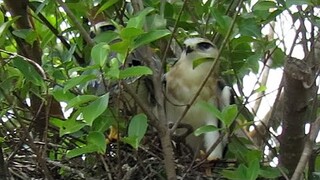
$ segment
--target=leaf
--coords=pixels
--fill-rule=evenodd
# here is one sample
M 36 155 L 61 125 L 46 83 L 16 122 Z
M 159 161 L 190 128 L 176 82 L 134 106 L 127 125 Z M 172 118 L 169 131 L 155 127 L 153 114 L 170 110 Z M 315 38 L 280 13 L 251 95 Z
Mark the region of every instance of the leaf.
M 75 120 L 75 118 L 69 118 L 71 119 L 67 119 L 67 120 L 62 122 L 59 133 L 60 137 L 61 137 L 66 134 L 70 134 L 78 131 L 83 128 L 86 124 L 79 120 Z
M 151 69 L 145 66 L 133 66 L 128 68 L 127 68 L 121 71 L 120 72 L 119 78 L 122 79 L 130 77 L 137 77 L 145 75 L 151 75 L 153 73 Z
M 212 132 L 217 131 L 222 129 L 215 127 L 217 126 L 211 125 L 206 125 L 204 126 L 203 126 L 195 130 L 194 133 L 195 136 L 199 136 L 204 133 Z
M 88 144 L 90 145 L 86 145 L 82 147 L 73 149 L 67 152 L 66 156 L 67 158 L 71 158 L 85 154 L 90 153 L 96 152 L 98 148 L 97 147 L 97 146 L 93 144 Z
M 96 152 L 104 154 L 106 150 L 106 140 L 104 134 L 102 132 L 98 132 L 94 131 L 92 132 L 90 132 L 87 137 L 87 144 L 90 145 L 91 145 L 91 144 L 96 146 Z
M 278 168 L 268 167 L 261 167 L 259 171 L 259 175 L 265 178 L 270 179 L 274 179 L 281 176 L 281 174 Z
M 216 108 L 213 104 L 203 101 L 201 101 L 197 103 L 196 106 L 200 106 L 200 108 L 203 108 L 209 112 L 212 113 L 213 116 L 219 119 L 222 119 L 223 118 L 222 114 L 217 107 Z
M 0 37 L 3 37 L 1 38 L 5 37 L 5 33 L 6 35 L 8 28 L 21 16 L 17 16 L 8 21 L 3 23 L 1 21 L 0 32 Z
M 100 97 L 94 101 L 89 104 L 88 106 L 80 108 L 81 113 L 82 112 L 84 120 L 89 126 L 92 126 L 93 121 L 99 116 L 107 109 L 108 105 L 109 97 L 109 93 L 106 93 L 106 94 Z
M 269 11 L 270 9 L 274 9 L 278 7 L 275 2 L 267 0 L 263 1 L 265 0 L 259 0 L 261 1 L 257 1 L 257 3 L 253 5 L 252 10 L 255 11 Z
M 83 83 L 85 83 L 91 80 L 96 79 L 96 76 L 94 75 L 80 75 L 80 76 L 69 79 L 64 85 L 63 91 L 65 92 L 74 87 Z
M 130 18 L 127 24 L 127 28 L 133 27 L 138 29 L 142 29 L 143 26 L 145 21 L 145 17 L 150 13 L 154 11 L 156 9 L 149 7 L 146 8 L 137 15 L 137 16 Z
M 104 67 L 108 58 L 110 49 L 110 47 L 107 43 L 103 43 L 103 42 L 94 46 L 91 51 L 91 57 L 94 63 L 100 66 L 100 67 Z
M 274 68 L 278 68 L 283 66 L 284 64 L 285 59 L 286 55 L 285 54 L 281 49 L 277 47 L 274 51 L 272 55 L 272 62 L 271 67 Z
M 221 115 L 222 116 L 220 120 L 223 122 L 226 127 L 230 127 L 233 122 L 237 116 L 238 114 L 238 110 L 236 105 L 234 103 L 233 105 L 229 105 L 224 108 L 223 109 Z
M 17 29 L 19 30 L 14 30 L 12 33 L 16 36 L 25 40 L 30 44 L 32 45 L 35 40 L 37 39 L 37 35 L 35 31 L 31 29 Z
M 26 79 L 28 81 L 29 81 L 35 85 L 39 86 L 43 86 L 44 84 L 43 78 L 41 76 L 38 72 L 34 67 L 33 65 L 32 65 L 28 62 L 19 57 L 17 57 L 13 59 L 13 63 L 16 68 L 19 69 Z
M 124 141 L 125 141 L 130 144 L 133 148 L 137 149 L 141 140 L 144 136 L 148 127 L 147 118 L 145 114 L 137 114 L 139 115 L 135 115 L 131 120 L 128 129 L 128 137 L 126 137 Z
M 136 38 L 133 45 L 133 49 L 137 49 L 136 48 L 146 44 L 148 44 L 154 41 L 171 34 L 172 33 L 168 30 L 155 30 L 148 32 Z
M 128 28 L 123 28 L 120 33 L 120 37 L 121 36 L 123 40 L 128 40 L 130 41 L 142 34 L 144 33 L 142 29 L 134 28 L 135 27 L 130 27 Z
M 199 59 L 193 60 L 193 69 L 195 69 L 195 68 L 203 63 L 207 62 L 214 61 L 214 58 L 201 58 Z
M 68 110 L 70 108 L 78 108 L 85 103 L 89 102 L 90 101 L 96 100 L 98 97 L 94 95 L 79 95 L 77 96 L 69 101 L 68 100 L 68 104 L 65 109 Z
M 254 90 L 254 91 L 260 93 L 258 92 L 262 92 L 266 91 L 267 87 L 265 85 L 261 85 L 260 87 Z
M 258 38 L 261 38 L 262 34 L 261 32 L 261 28 L 258 24 L 254 18 L 249 18 L 251 19 L 244 19 L 238 24 L 239 30 L 240 33 L 244 36 L 250 36 Z
M 116 123 L 118 121 L 116 121 L 114 116 L 111 111 L 107 108 L 106 111 L 95 120 L 94 121 L 91 129 L 94 131 L 100 132 L 104 133 L 107 129 L 109 129 L 111 125 Z
M 246 175 L 248 180 L 256 180 L 258 177 L 260 168 L 259 159 L 257 158 L 252 160 L 251 160 L 247 168 L 246 169 Z
M 111 50 L 121 54 L 126 54 L 129 50 L 130 45 L 131 45 L 130 41 L 126 40 L 122 40 L 122 41 L 117 42 L 111 45 L 110 44 L 110 48 Z
M 95 19 L 96 17 L 96 16 L 105 10 L 109 8 L 118 2 L 120 0 L 109 0 L 105 2 L 98 10 L 94 16 Z

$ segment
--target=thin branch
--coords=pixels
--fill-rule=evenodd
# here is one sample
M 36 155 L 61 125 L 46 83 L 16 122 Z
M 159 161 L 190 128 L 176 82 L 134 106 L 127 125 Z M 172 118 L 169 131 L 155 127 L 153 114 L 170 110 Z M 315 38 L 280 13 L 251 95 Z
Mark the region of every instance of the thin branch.
M 73 13 L 68 7 L 62 0 L 57 0 L 57 1 L 67 14 L 75 26 L 79 31 L 81 35 L 82 35 L 84 39 L 88 44 L 88 45 L 92 47 L 94 45 L 94 41 L 93 41 L 88 33 L 81 24 Z

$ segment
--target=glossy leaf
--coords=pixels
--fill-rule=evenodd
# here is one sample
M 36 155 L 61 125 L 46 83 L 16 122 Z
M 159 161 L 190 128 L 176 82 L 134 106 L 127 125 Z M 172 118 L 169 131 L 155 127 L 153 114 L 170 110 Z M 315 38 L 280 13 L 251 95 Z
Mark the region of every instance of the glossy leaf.
M 92 48 L 91 53 L 91 57 L 95 64 L 99 65 L 100 67 L 104 67 L 108 58 L 110 49 L 109 45 L 106 43 L 100 43 L 96 45 Z
M 194 133 L 195 136 L 199 136 L 204 133 L 212 132 L 217 131 L 222 129 L 215 127 L 217 126 L 211 125 L 206 125 L 204 126 L 203 126 L 195 130 Z
M 82 112 L 84 120 L 89 126 L 91 126 L 94 120 L 99 116 L 107 109 L 108 105 L 109 97 L 109 93 L 106 93 L 106 94 L 100 97 L 94 101 L 90 103 L 87 106 L 80 108 L 81 113 Z
M 14 61 L 14 66 L 18 69 L 19 69 L 26 79 L 27 80 L 31 82 L 35 85 L 39 86 L 43 86 L 44 84 L 43 78 L 41 76 L 35 68 L 35 67 L 28 62 L 19 57 L 15 58 L 14 57 L 13 63 Z
M 98 97 L 94 95 L 80 95 L 78 96 L 77 96 L 69 101 L 68 100 L 68 105 L 66 106 L 66 110 L 68 110 L 70 108 L 78 108 L 85 103 L 92 101 L 97 99 Z
M 164 37 L 169 35 L 172 33 L 168 30 L 153 30 L 155 31 L 151 31 L 144 34 L 140 36 L 136 39 L 135 39 L 133 47 L 133 49 L 137 49 L 135 48 L 142 46 Z
M 131 119 L 128 129 L 128 137 L 124 138 L 123 141 L 129 144 L 134 148 L 137 149 L 139 146 L 140 141 L 141 141 L 145 134 L 148 126 L 147 119 L 147 118 L 145 114 L 138 114 Z
M 128 68 L 127 68 L 121 71 L 120 72 L 119 78 L 122 79 L 130 77 L 137 77 L 145 75 L 151 75 L 153 73 L 151 69 L 145 66 L 133 66 Z
M 150 13 L 154 11 L 154 9 L 150 7 L 146 7 L 148 8 L 144 8 L 143 11 L 142 11 L 136 16 L 132 18 L 131 17 L 127 24 L 127 28 L 133 27 L 138 29 L 142 29 L 143 26 L 145 21 L 145 17 Z
M 65 93 L 67 91 L 74 87 L 83 83 L 85 83 L 91 80 L 96 79 L 96 76 L 94 75 L 81 75 L 70 79 L 64 84 L 64 88 L 63 89 Z

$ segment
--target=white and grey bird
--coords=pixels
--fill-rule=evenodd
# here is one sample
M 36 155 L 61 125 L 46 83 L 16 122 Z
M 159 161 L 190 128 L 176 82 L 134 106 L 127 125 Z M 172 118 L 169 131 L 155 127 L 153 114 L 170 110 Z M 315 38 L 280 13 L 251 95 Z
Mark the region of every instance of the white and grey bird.
M 212 42 L 203 38 L 189 38 L 184 41 L 184 48 L 180 58 L 174 66 L 165 74 L 166 92 L 167 101 L 166 106 L 167 120 L 172 123 L 175 123 L 179 119 L 187 105 L 196 93 L 210 70 L 213 61 L 207 61 L 193 68 L 193 61 L 206 58 L 217 58 L 218 50 Z M 201 107 L 196 105 L 198 101 L 205 101 L 213 104 L 221 109 L 230 103 L 231 91 L 229 86 L 221 86 L 219 79 L 219 71 L 217 67 L 214 72 L 213 72 L 194 103 L 180 123 L 192 125 L 193 130 L 205 125 L 211 125 L 218 126 L 218 120 L 209 112 Z M 219 137 L 219 131 L 213 131 L 215 132 L 205 133 L 204 135 L 197 137 L 192 133 L 186 137 L 186 143 L 195 151 L 199 148 L 206 151 L 216 142 Z M 207 152 L 209 155 L 207 159 L 212 160 L 221 159 L 223 155 L 223 151 L 226 143 L 223 141 L 211 152 Z

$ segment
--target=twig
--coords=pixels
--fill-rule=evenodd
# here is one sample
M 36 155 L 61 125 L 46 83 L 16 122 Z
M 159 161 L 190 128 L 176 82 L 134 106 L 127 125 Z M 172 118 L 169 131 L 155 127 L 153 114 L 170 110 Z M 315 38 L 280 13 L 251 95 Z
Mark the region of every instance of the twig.
M 88 44 L 88 45 L 92 47 L 94 45 L 94 41 L 93 41 L 88 33 L 77 19 L 75 15 L 73 13 L 68 7 L 62 0 L 57 0 L 57 1 L 67 14 L 75 26 L 79 31 L 81 35 L 82 35 L 84 39 Z

